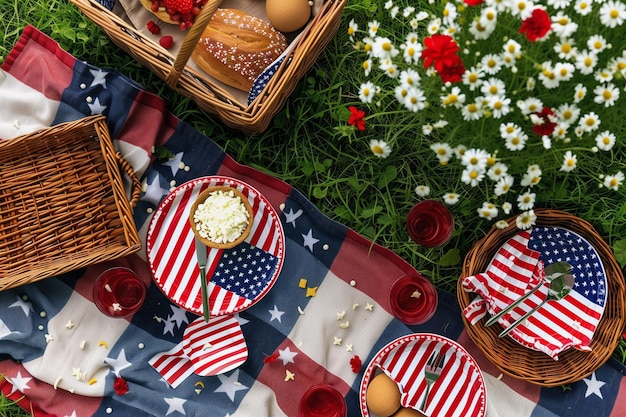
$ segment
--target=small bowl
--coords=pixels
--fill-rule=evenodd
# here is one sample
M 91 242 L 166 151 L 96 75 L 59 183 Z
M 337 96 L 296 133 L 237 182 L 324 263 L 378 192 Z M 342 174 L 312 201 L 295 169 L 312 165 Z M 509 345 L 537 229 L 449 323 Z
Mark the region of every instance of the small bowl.
M 438 295 L 434 285 L 421 274 L 410 274 L 398 279 L 392 286 L 389 295 L 389 300 L 391 309 L 394 316 L 404 323 L 410 325 L 417 325 L 425 323 L 434 316 L 438 303 Z
M 208 247 L 219 249 L 230 249 L 242 243 L 250 233 L 253 225 L 254 213 L 252 208 L 246 196 L 236 188 L 225 185 L 221 186 L 210 186 L 200 193 L 192 205 L 189 214 L 189 223 L 194 234 L 202 243 Z M 205 201 L 213 193 L 218 191 L 229 192 L 233 192 L 235 197 L 240 199 L 249 215 L 248 223 L 246 227 L 238 238 L 230 242 L 220 243 L 212 241 L 201 236 L 198 231 L 194 219 L 194 215 L 199 205 Z

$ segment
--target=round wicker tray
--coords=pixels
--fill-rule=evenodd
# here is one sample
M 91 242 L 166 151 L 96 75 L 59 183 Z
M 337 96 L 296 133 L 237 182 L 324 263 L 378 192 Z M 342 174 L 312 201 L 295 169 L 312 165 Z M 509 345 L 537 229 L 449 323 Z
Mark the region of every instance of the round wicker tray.
M 589 223 L 566 212 L 548 209 L 538 209 L 534 211 L 537 216 L 536 226 L 558 226 L 574 231 L 589 241 L 600 255 L 606 271 L 608 295 L 603 316 L 591 342 L 591 352 L 583 352 L 572 348 L 560 354 L 556 361 L 544 353 L 528 349 L 507 337 L 499 338 L 498 334 L 503 330 L 499 324 L 488 327 L 483 326 L 488 316 L 472 326 L 463 316 L 464 324 L 471 338 L 488 359 L 505 374 L 539 385 L 548 387 L 568 384 L 585 378 L 609 359 L 621 337 L 626 319 L 625 315 L 626 293 L 623 273 L 614 257 L 611 249 L 597 233 Z M 510 238 L 520 231 L 515 224 L 515 218 L 510 218 L 506 229 L 492 228 L 483 239 L 477 242 L 466 256 L 462 268 L 462 275 L 457 284 L 457 296 L 460 307 L 464 310 L 474 298 L 475 294 L 464 291 L 461 284 L 463 278 L 484 271 L 499 248 Z

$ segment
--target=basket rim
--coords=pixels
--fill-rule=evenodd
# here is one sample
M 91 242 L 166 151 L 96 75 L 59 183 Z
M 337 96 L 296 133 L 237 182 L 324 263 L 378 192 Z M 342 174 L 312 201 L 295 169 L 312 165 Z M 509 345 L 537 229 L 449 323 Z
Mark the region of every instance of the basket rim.
M 620 339 L 626 320 L 625 314 L 626 294 L 623 272 L 613 255 L 611 249 L 589 222 L 567 212 L 559 210 L 538 208 L 534 210 L 537 217 L 536 226 L 557 226 L 572 230 L 588 240 L 597 251 L 605 268 L 609 290 L 605 310 L 591 342 L 591 352 L 569 349 L 559 354 L 559 360 L 554 360 L 544 353 L 526 348 L 510 338 L 499 338 L 500 325 L 485 327 L 484 322 L 488 317 L 482 318 L 476 325 L 471 325 L 462 313 L 461 316 L 467 333 L 484 355 L 504 374 L 542 386 L 550 387 L 576 382 L 586 377 L 609 360 Z M 457 282 L 457 299 L 461 310 L 467 307 L 476 294 L 465 291 L 462 287 L 463 279 L 485 269 L 495 253 L 508 238 L 520 231 L 515 224 L 515 216 L 507 220 L 508 226 L 504 229 L 493 228 L 473 246 L 464 259 L 461 276 Z

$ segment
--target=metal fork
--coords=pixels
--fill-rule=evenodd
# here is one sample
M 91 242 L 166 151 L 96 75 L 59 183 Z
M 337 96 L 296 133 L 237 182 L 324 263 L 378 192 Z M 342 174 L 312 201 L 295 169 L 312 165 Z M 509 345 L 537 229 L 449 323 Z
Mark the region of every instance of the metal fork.
M 424 369 L 424 374 L 427 384 L 426 391 L 420 408 L 422 411 L 425 410 L 431 386 L 438 380 L 442 373 L 445 362 L 445 353 L 441 353 L 440 351 L 434 351 L 429 358 L 426 365 Z

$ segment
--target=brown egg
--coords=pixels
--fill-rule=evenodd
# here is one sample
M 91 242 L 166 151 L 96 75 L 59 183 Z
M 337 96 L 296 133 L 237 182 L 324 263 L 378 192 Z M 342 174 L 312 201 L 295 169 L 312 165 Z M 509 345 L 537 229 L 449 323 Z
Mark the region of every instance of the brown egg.
M 371 380 L 366 391 L 366 403 L 369 410 L 370 411 L 380 417 L 388 417 L 395 413 L 401 406 L 400 399 L 401 395 L 397 383 L 384 373 L 380 373 Z
M 394 417 L 425 417 L 425 414 L 424 414 L 417 410 L 410 408 L 402 408 L 396 412 L 393 416 Z
M 305 26 L 311 16 L 311 7 L 308 0 L 266 0 L 266 14 L 271 24 L 279 31 L 288 33 L 293 32 Z

